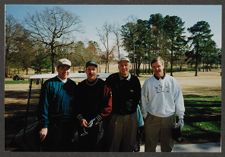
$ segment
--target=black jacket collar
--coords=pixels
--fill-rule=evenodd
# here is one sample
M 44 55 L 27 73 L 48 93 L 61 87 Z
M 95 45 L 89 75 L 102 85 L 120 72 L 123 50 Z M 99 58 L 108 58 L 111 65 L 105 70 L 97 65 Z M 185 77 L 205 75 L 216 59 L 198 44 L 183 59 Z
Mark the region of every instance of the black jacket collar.
M 160 78 L 155 75 L 154 76 L 157 80 L 162 79 L 164 79 L 166 74 L 164 73 L 165 74 L 161 77 Z

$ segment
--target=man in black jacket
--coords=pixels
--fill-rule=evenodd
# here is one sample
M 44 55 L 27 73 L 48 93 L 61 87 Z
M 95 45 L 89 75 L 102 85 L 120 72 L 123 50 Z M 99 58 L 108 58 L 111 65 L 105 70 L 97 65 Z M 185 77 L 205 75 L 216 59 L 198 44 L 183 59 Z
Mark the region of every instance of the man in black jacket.
M 129 70 L 131 66 L 129 58 L 125 57 L 121 57 L 118 62 L 118 66 L 119 72 L 110 75 L 106 80 L 107 85 L 112 89 L 112 111 L 109 122 L 107 133 L 108 151 L 113 152 L 132 152 L 136 141 L 137 127 L 137 113 L 136 115 L 137 105 L 139 104 L 141 93 L 141 86 L 139 80 L 136 76 L 129 74 Z
M 90 61 L 86 63 L 86 69 L 85 71 L 87 75 L 87 79 L 84 80 L 78 84 L 78 96 L 76 109 L 77 111 L 77 116 L 76 116 L 80 123 L 78 143 L 79 151 L 92 152 L 99 151 L 103 151 L 102 143 L 104 130 L 103 123 L 107 116 L 111 113 L 112 108 L 112 104 L 111 89 L 106 86 L 104 81 L 97 77 L 97 65 L 94 61 Z

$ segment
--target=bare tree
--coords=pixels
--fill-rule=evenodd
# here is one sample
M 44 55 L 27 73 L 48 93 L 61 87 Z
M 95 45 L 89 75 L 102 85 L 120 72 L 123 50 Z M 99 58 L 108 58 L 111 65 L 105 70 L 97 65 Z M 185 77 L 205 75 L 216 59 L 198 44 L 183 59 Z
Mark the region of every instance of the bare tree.
M 110 56 L 112 57 L 114 49 L 115 49 L 115 46 L 111 46 L 110 48 L 110 36 L 112 32 L 112 25 L 111 25 L 107 23 L 105 23 L 102 27 L 101 29 L 97 29 L 99 38 L 100 38 L 100 41 L 103 45 L 105 50 L 104 53 L 105 51 L 104 60 L 106 64 L 105 71 L 105 72 L 109 72 L 109 66 Z
M 55 71 L 54 64 L 55 60 L 55 56 L 57 55 L 56 49 L 60 47 L 64 47 L 72 44 L 73 42 L 71 38 L 71 34 L 75 31 L 79 31 L 80 29 L 80 24 L 81 22 L 78 16 L 75 15 L 66 11 L 59 7 L 54 7 L 52 8 L 47 8 L 42 12 L 37 12 L 33 15 L 28 15 L 28 16 L 25 20 L 27 27 L 31 34 L 31 36 L 35 41 L 40 42 L 46 45 L 47 48 L 49 48 L 51 58 L 52 68 L 52 73 L 56 72 Z
M 11 46 L 12 48 L 13 41 L 13 37 L 16 33 L 16 21 L 14 17 L 10 15 L 9 15 L 7 16 L 6 17 L 6 28 L 5 26 L 6 31 L 6 35 L 5 40 L 6 40 L 5 53 L 5 60 L 6 64 L 5 69 L 5 77 L 8 77 L 8 71 L 9 73 L 8 68 L 9 70 L 8 66 L 8 62 L 10 58 L 9 59 L 10 52 Z
M 18 50 L 16 44 L 18 42 L 20 42 L 17 39 L 22 36 L 24 27 L 11 15 L 7 15 L 6 18 L 6 28 L 5 26 L 6 31 L 6 35 L 5 40 L 6 44 L 5 49 L 5 57 L 6 61 L 5 70 L 5 77 L 8 77 L 9 75 L 9 66 L 13 64 L 15 65 L 15 62 L 13 60 L 14 57 L 13 56 L 14 52 L 17 52 Z
M 118 54 L 118 58 L 120 58 L 120 31 L 121 31 L 119 27 L 120 26 L 116 26 L 114 25 L 112 29 L 112 31 L 115 36 L 117 50 Z

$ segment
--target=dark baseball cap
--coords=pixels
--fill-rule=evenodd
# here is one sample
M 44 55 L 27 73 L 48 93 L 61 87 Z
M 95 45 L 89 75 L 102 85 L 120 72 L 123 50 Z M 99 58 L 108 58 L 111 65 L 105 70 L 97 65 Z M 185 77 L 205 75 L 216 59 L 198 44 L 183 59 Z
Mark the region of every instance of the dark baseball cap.
M 89 61 L 87 62 L 86 63 L 86 68 L 89 66 L 95 66 L 97 69 L 98 66 L 96 62 L 94 61 Z

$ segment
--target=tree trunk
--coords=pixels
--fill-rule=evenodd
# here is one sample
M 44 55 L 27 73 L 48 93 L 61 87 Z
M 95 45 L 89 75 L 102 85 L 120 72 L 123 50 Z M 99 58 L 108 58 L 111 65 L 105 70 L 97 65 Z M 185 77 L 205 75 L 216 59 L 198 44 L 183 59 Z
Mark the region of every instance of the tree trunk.
M 198 54 L 196 54 L 195 69 L 195 76 L 197 76 L 198 70 Z
M 26 75 L 28 75 L 28 68 L 26 68 Z
M 170 75 L 173 76 L 173 51 L 171 51 L 171 55 L 170 64 Z
M 198 55 L 199 57 L 198 52 L 198 47 L 199 47 L 197 42 L 196 51 L 196 55 L 195 68 L 195 76 L 197 76 L 198 70 Z
M 108 62 L 106 60 L 105 69 L 105 73 L 107 73 L 108 66 Z
M 52 69 L 52 73 L 55 73 L 55 68 L 54 64 L 55 56 L 54 50 L 55 49 L 51 48 L 51 59 Z
M 5 71 L 5 78 L 8 78 L 9 74 L 8 76 L 8 66 L 6 64 Z
M 173 76 L 173 44 L 174 42 L 172 38 L 171 48 L 171 52 L 170 65 L 170 76 Z

